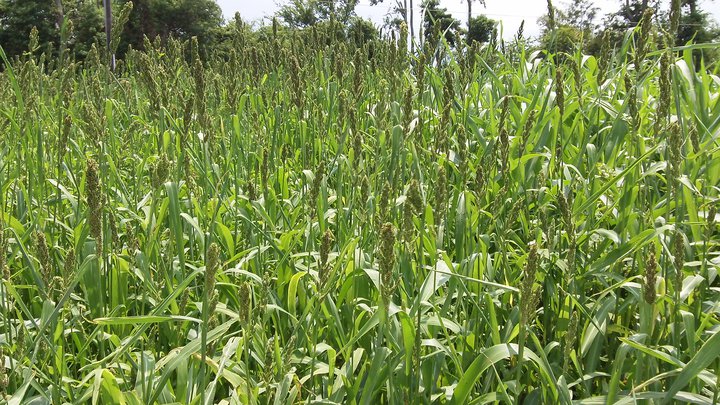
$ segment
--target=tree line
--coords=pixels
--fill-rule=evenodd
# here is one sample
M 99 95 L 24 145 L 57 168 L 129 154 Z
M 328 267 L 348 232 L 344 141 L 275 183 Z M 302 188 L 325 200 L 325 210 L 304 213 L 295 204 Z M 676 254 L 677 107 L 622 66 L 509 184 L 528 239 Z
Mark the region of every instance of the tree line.
M 240 15 L 227 22 L 216 0 L 110 0 L 115 23 L 113 50 L 121 57 L 129 49 L 144 49 L 146 38 L 164 40 L 173 37 L 184 41 L 195 36 L 205 52 L 223 53 L 232 47 L 232 33 L 240 27 L 258 40 L 269 37 L 270 33 L 315 29 L 331 30 L 335 39 L 361 43 L 376 40 L 386 33 L 397 36 L 406 33 L 411 48 L 416 42 L 445 40 L 450 47 L 473 43 L 503 45 L 498 36 L 499 22 L 481 14 L 473 16 L 473 3 L 484 8 L 486 0 L 464 0 L 467 6 L 466 25 L 451 15 L 440 0 L 423 0 L 416 4 L 411 0 L 370 0 L 373 5 L 390 3 L 390 11 L 381 27 L 357 15 L 356 10 L 359 0 L 286 0 L 274 17 L 272 25 L 251 26 L 243 22 Z M 645 11 L 650 7 L 658 10 L 665 6 L 679 6 L 681 13 L 673 45 L 714 42 L 720 37 L 720 31 L 711 16 L 701 8 L 700 0 L 663 0 L 634 0 L 618 0 L 618 9 L 597 22 L 598 9 L 591 0 L 570 0 L 558 7 L 548 0 L 548 13 L 539 20 L 543 30 L 539 38 L 525 39 L 522 25 L 516 37 L 523 40 L 523 46 L 570 53 L 579 47 L 589 54 L 599 54 L 604 39 L 618 39 L 629 29 L 639 24 Z M 29 37 L 32 26 L 36 29 L 36 46 L 60 52 L 61 48 L 82 60 L 94 44 L 104 44 L 105 33 L 102 0 L 0 0 L 0 45 L 8 56 L 15 57 L 29 51 Z M 666 25 L 670 17 L 667 13 L 655 13 L 658 25 Z M 421 22 L 413 21 L 417 7 L 420 11 Z M 420 27 L 421 33 L 414 32 L 416 25 Z M 706 58 L 716 58 L 711 54 L 706 54 Z

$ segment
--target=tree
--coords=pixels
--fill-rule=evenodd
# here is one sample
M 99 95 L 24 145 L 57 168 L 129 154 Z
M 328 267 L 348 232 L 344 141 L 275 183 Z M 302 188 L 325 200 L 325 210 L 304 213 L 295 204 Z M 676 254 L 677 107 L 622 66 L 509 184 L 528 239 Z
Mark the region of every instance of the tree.
M 648 7 L 652 7 L 657 10 L 659 6 L 659 0 L 654 0 L 651 2 L 648 0 L 620 0 L 622 3 L 619 10 L 617 12 L 609 14 L 605 20 L 605 28 L 618 32 L 622 32 L 628 29 L 633 28 L 639 24 L 645 11 Z
M 424 17 L 423 24 L 425 40 L 433 43 L 438 40 L 441 33 L 450 46 L 455 46 L 459 41 L 459 33 L 461 32 L 460 21 L 455 18 L 448 12 L 446 8 L 441 8 L 439 4 L 439 0 L 425 0 L 422 5 L 424 12 Z
M 187 40 L 196 36 L 200 45 L 206 47 L 212 42 L 223 23 L 222 11 L 214 0 L 178 0 L 174 1 L 164 0 L 133 0 L 134 5 L 129 20 L 124 29 L 119 51 L 121 55 L 131 46 L 136 49 L 142 49 L 144 37 L 154 38 L 158 36 L 164 40 L 172 37 L 182 40 Z M 130 0 L 119 0 L 122 5 Z
M 347 35 L 349 41 L 353 41 L 357 46 L 361 46 L 366 43 L 379 39 L 379 34 L 378 30 L 372 21 L 359 17 L 354 17 L 349 25 Z
M 581 30 L 587 38 L 592 34 L 596 27 L 595 20 L 599 9 L 592 0 L 571 0 L 569 4 L 560 12 L 559 20 L 561 24 L 570 26 Z
M 66 9 L 65 20 L 73 21 L 73 31 L 68 40 L 68 44 L 73 50 L 76 57 L 83 60 L 87 55 L 91 47 L 95 43 L 104 43 L 104 24 L 102 8 L 98 7 L 96 0 L 78 0 Z
M 468 31 L 470 31 L 471 27 L 470 28 L 472 17 L 472 3 L 476 1 L 478 2 L 484 7 L 486 6 L 485 1 L 486 0 L 465 0 L 467 4 L 468 12 L 467 18 L 468 24 Z
M 8 55 L 17 55 L 26 50 L 30 31 L 33 26 L 38 30 L 40 44 L 59 43 L 61 32 L 65 29 L 67 33 L 66 44 L 72 47 L 78 58 L 84 57 L 92 44 L 104 37 L 104 27 L 102 2 L 95 0 L 64 0 L 60 2 L 52 0 L 0 0 L 0 42 Z M 142 49 L 144 36 L 154 38 L 159 35 L 164 40 L 171 36 L 183 40 L 196 36 L 201 44 L 206 46 L 212 42 L 223 23 L 222 13 L 215 0 L 134 0 L 130 18 L 122 33 L 120 43 L 120 55 L 130 46 L 137 49 Z M 130 0 L 112 0 L 113 8 L 119 11 Z M 72 21 L 73 30 L 70 36 L 67 21 Z M 57 8 L 59 3 L 63 9 Z
M 540 40 L 541 47 L 554 54 L 559 53 L 572 54 L 578 47 L 585 48 L 585 44 L 591 42 L 593 38 L 593 34 L 596 27 L 595 20 L 599 8 L 595 6 L 593 0 L 572 0 L 562 9 L 558 9 L 552 6 L 550 1 L 548 5 L 548 15 L 539 19 L 540 24 L 543 28 Z
M 409 34 L 412 44 L 414 37 L 414 31 L 412 13 L 408 13 L 408 0 L 394 0 L 394 4 L 391 8 L 391 12 L 385 17 L 385 26 L 394 29 L 398 32 L 400 32 L 401 25 L 404 23 L 406 27 L 410 28 Z M 376 5 L 384 2 L 386 0 L 370 0 L 370 5 Z M 412 0 L 409 7 L 412 11 Z M 394 13 L 395 17 L 392 17 Z
M 676 45 L 684 45 L 691 41 L 698 43 L 706 43 L 716 41 L 720 34 L 716 24 L 709 15 L 700 8 L 697 0 L 682 0 L 682 11 L 680 19 L 680 24 L 676 40 Z
M 493 41 L 497 36 L 497 28 L 498 22 L 483 15 L 479 15 L 479 16 L 471 18 L 468 25 L 467 40 L 469 44 L 473 42 L 486 43 Z
M 326 22 L 332 19 L 344 25 L 349 24 L 351 20 L 355 15 L 355 8 L 360 0 L 293 0 L 278 10 L 277 15 L 287 25 L 293 28 L 303 28 L 312 26 L 322 22 Z
M 699 43 L 708 43 L 716 41 L 720 38 L 720 30 L 710 16 L 700 8 L 697 0 L 682 0 L 681 5 L 681 13 L 678 31 L 675 40 L 675 44 L 681 46 L 690 42 Z M 701 50 L 693 50 L 693 58 L 696 69 L 700 67 L 700 60 L 703 58 L 713 60 L 717 58 L 717 50 L 711 50 L 707 51 Z
M 56 3 L 45 0 L 0 0 L 0 45 L 9 57 L 20 55 L 27 49 L 29 36 L 32 28 L 36 26 L 40 45 L 58 41 L 59 33 L 56 26 L 57 16 Z

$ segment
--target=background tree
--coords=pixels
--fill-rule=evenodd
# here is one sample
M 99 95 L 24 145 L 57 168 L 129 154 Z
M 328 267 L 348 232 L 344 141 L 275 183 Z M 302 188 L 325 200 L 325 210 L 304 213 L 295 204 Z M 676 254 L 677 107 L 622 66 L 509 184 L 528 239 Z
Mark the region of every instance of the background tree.
M 65 19 L 73 22 L 73 29 L 72 33 L 68 39 L 69 45 L 77 58 L 84 59 L 93 44 L 97 43 L 99 44 L 104 43 L 105 34 L 104 27 L 103 9 L 97 5 L 96 0 L 76 0 L 65 9 Z
M 355 9 L 360 0 L 292 0 L 287 4 L 283 5 L 276 14 L 284 23 L 293 28 L 303 28 L 315 25 L 321 22 L 327 22 L 334 18 L 339 23 L 348 26 L 352 18 L 356 16 Z
M 8 56 L 14 56 L 19 55 L 27 49 L 30 32 L 33 27 L 37 28 L 40 44 L 46 44 L 50 42 L 57 42 L 59 38 L 59 32 L 56 26 L 57 16 L 56 5 L 54 1 L 40 0 L 0 0 L 0 44 Z
M 711 18 L 709 14 L 701 9 L 698 0 L 682 0 L 681 5 L 681 12 L 680 23 L 675 41 L 675 45 L 681 46 L 691 42 L 696 43 L 708 43 L 717 41 L 720 37 L 720 29 L 718 29 L 717 23 Z M 700 68 L 700 61 L 703 57 L 707 61 L 713 61 L 718 59 L 718 51 L 713 49 L 709 50 L 693 50 L 693 57 L 696 68 Z
M 214 0 L 187 0 L 169 1 L 133 0 L 134 6 L 122 35 L 119 53 L 122 55 L 130 45 L 135 49 L 142 49 L 144 37 L 154 38 L 158 36 L 164 40 L 171 36 L 183 40 L 189 39 L 193 36 L 197 37 L 201 46 L 206 47 L 217 34 L 224 22 L 221 9 Z M 121 5 L 130 0 L 120 0 Z
M 543 27 L 540 38 L 540 47 L 554 54 L 559 53 L 573 54 L 577 47 L 585 48 L 585 44 L 592 41 L 594 31 L 596 26 L 595 21 L 599 8 L 595 6 L 593 0 L 571 0 L 564 8 L 560 9 L 556 8 L 550 3 L 548 4 L 549 10 L 547 15 L 539 19 L 539 23 Z M 552 6 L 552 16 L 549 14 Z
M 468 13 L 467 15 L 468 27 L 468 31 L 470 31 L 470 27 L 472 18 L 472 6 L 473 2 L 477 2 L 481 4 L 484 8 L 486 5 L 485 0 L 465 0 L 467 4 Z
M 623 32 L 638 25 L 646 8 L 651 7 L 659 10 L 660 0 L 655 0 L 651 1 L 647 0 L 621 0 L 621 4 L 619 10 L 606 16 L 604 26 L 606 30 L 609 29 L 618 32 Z
M 434 45 L 440 34 L 452 47 L 459 43 L 459 35 L 461 34 L 460 21 L 452 16 L 445 7 L 440 7 L 439 0 L 425 0 L 422 5 L 424 16 L 423 21 L 424 39 Z
M 497 36 L 497 28 L 498 22 L 484 15 L 480 15 L 470 19 L 468 24 L 467 41 L 469 44 L 473 42 L 486 43 L 493 41 Z
M 571 0 L 564 9 L 560 10 L 559 16 L 559 21 L 561 25 L 567 25 L 579 29 L 584 35 L 586 39 L 589 39 L 592 35 L 597 26 L 595 21 L 600 7 L 596 7 L 592 0 Z
M 408 12 L 408 0 L 394 0 L 391 10 L 385 17 L 385 26 L 394 30 L 399 34 L 401 31 L 401 24 L 403 24 L 410 28 L 409 35 L 409 42 L 412 43 L 414 38 L 414 31 L 412 14 Z M 377 5 L 382 3 L 386 0 L 370 0 L 370 5 Z M 409 7 L 412 11 L 412 2 Z
M 377 28 L 372 21 L 359 17 L 353 17 L 349 26 L 347 36 L 349 41 L 353 41 L 358 47 L 368 42 L 376 40 L 379 38 L 379 33 Z

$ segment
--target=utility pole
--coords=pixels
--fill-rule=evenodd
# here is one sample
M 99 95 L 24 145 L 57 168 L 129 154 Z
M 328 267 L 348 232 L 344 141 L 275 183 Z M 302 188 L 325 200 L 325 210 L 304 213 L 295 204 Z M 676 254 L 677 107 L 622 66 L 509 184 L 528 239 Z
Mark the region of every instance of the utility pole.
M 62 27 L 64 20 L 64 11 L 62 3 L 62 0 L 55 0 L 56 10 L 56 29 L 60 30 Z

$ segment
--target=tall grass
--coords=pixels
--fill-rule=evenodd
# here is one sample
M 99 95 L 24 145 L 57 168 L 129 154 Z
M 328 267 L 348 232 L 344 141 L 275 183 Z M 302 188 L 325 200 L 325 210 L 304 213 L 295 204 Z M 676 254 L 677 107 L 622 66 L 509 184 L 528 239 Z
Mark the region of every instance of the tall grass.
M 289 37 L 277 35 L 251 47 L 241 31 L 229 56 L 200 63 L 197 44 L 146 42 L 147 52 L 131 51 L 112 74 L 96 49 L 85 62 L 58 64 L 37 53 L 6 63 L 0 79 L 0 204 L 2 214 L 0 340 L 0 386 L 9 403 L 188 403 L 544 403 L 717 402 L 720 343 L 719 237 L 717 219 L 720 177 L 720 78 L 692 62 L 691 49 L 667 51 L 639 27 L 603 59 L 582 55 L 513 54 L 491 49 L 423 49 L 415 56 L 390 40 L 356 47 L 332 42 L 317 30 Z

